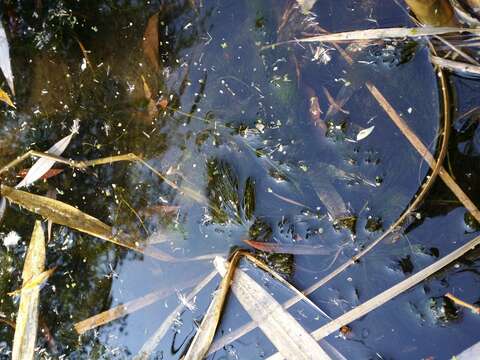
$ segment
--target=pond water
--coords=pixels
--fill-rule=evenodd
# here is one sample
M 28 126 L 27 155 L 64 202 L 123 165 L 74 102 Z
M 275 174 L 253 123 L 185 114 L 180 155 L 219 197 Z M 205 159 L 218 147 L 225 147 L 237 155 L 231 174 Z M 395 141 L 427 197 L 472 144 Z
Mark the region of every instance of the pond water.
M 134 358 L 162 324 L 170 325 L 146 358 L 179 359 L 184 355 L 220 281 L 217 275 L 188 302 L 185 296 L 213 270 L 213 257 L 227 256 L 238 247 L 250 250 L 302 291 L 376 239 L 398 219 L 419 192 L 429 173 L 429 167 L 368 90 L 367 83 L 375 86 L 432 153 L 438 155 L 444 118 L 442 88 L 430 60 L 426 41 L 382 41 L 366 45 L 273 44 L 316 33 L 412 25 L 407 13 L 394 1 L 317 0 L 309 15 L 289 1 L 259 0 L 194 1 L 99 1 L 77 2 L 36 1 L 31 4 L 4 3 L 2 20 L 9 39 L 15 84 L 15 109 L 3 107 L 0 113 L 1 166 L 31 149 L 45 151 L 70 132 L 73 124 L 79 120 L 79 127 L 62 156 L 69 159 L 88 160 L 133 153 L 142 158 L 151 168 L 140 162 L 110 162 L 83 170 L 56 164 L 61 173 L 30 185 L 25 191 L 54 197 L 110 225 L 115 233 L 129 234 L 138 246 L 170 255 L 166 262 L 64 226 L 53 224 L 47 248 L 46 268 L 58 267 L 40 292 L 38 358 Z M 478 302 L 478 256 L 471 252 L 460 261 L 352 324 L 346 333 L 335 332 L 321 342 L 333 358 L 361 359 L 447 359 L 476 342 L 479 317 L 443 298 L 447 291 Z M 312 331 L 428 265 L 475 236 L 477 230 L 458 201 L 438 180 L 419 210 L 397 231 L 361 260 L 308 296 L 324 313 L 303 300 L 289 310 L 305 329 Z M 478 111 L 463 115 L 478 105 L 478 81 L 448 77 L 454 120 L 446 167 L 474 202 L 478 194 Z M 0 246 L 0 318 L 15 321 L 19 299 L 6 294 L 20 287 L 23 264 L 36 215 L 10 202 L 0 225 L 3 240 L 13 231 L 22 238 L 16 246 Z M 213 352 L 209 359 L 257 359 L 271 356 L 276 348 L 258 328 Z M 230 297 L 215 338 L 217 342 L 251 320 L 236 298 Z M 80 335 L 73 326 L 90 317 L 138 299 L 138 307 Z M 241 266 L 281 303 L 295 293 L 244 260 Z M 0 355 L 10 358 L 14 331 L 7 323 L 0 322 Z M 27 160 L 2 178 L 2 183 L 13 186 L 20 181 L 17 174 L 34 162 Z M 261 251 L 262 243 L 274 244 L 274 255 Z M 174 321 L 166 323 L 173 311 Z

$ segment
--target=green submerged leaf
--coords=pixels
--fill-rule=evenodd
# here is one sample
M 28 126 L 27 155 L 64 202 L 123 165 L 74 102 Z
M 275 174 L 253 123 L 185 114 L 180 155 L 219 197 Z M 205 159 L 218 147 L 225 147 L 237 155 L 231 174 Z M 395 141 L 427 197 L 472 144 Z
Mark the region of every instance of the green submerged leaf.
M 244 215 L 247 221 L 248 220 L 252 220 L 255 210 L 256 204 L 255 181 L 253 178 L 249 177 L 246 181 L 243 201 L 243 205 Z
M 207 190 L 207 196 L 210 204 L 211 212 L 214 222 L 221 224 L 227 223 L 230 221 L 237 223 L 241 223 L 240 211 L 239 188 L 238 178 L 230 164 L 225 161 L 216 159 L 207 162 L 208 181 Z

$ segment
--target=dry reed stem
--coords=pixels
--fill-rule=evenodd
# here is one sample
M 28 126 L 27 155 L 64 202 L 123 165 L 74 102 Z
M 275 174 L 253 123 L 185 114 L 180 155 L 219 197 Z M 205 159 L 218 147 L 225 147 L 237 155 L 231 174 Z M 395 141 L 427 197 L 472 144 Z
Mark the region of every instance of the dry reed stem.
M 445 294 L 445 298 L 446 297 L 453 301 L 456 304 L 462 307 L 468 308 L 469 309 L 476 314 L 480 314 L 480 307 L 476 306 L 473 305 L 462 300 L 450 293 Z
M 203 278 L 195 278 L 184 283 L 178 284 L 174 287 L 166 288 L 157 290 L 135 299 L 119 305 L 97 314 L 74 324 L 74 327 L 77 333 L 81 335 L 87 331 L 106 324 L 119 318 L 137 311 L 167 297 L 176 292 L 195 285 Z
M 457 72 L 461 75 L 465 75 L 475 77 L 480 77 L 480 66 L 447 59 L 435 56 L 431 56 L 431 60 L 434 64 L 439 66 L 445 69 Z
M 480 236 L 477 237 L 425 268 L 376 296 L 354 308 L 336 319 L 319 328 L 311 333 L 317 341 L 318 341 L 331 334 L 346 325 L 364 316 L 373 310 L 377 308 L 409 289 L 423 281 L 462 256 L 480 244 Z M 277 352 L 266 360 L 279 360 L 284 358 Z
M 411 38 L 417 38 L 455 33 L 461 33 L 480 34 L 480 28 L 456 27 L 433 27 L 421 27 L 403 28 L 399 27 L 395 28 L 382 28 L 350 31 L 327 34 L 316 35 L 308 37 L 284 41 L 264 46 L 262 49 L 269 49 L 281 45 L 296 43 L 319 43 L 350 42 L 372 40 L 398 39 Z
M 374 85 L 367 81 L 366 85 L 370 92 L 395 124 L 425 160 L 432 169 L 437 165 L 436 161 L 426 147 L 422 142 L 399 115 L 392 106 Z M 478 222 L 480 222 L 480 212 L 476 205 L 474 204 L 442 166 L 439 173 L 440 177 L 458 199 Z

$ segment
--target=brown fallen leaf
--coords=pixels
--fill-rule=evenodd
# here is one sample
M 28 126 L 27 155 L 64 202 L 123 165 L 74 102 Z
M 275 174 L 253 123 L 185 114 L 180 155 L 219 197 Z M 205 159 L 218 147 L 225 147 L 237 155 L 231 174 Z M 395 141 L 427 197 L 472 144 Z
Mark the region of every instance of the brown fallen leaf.
M 41 222 L 37 220 L 34 227 L 31 240 L 29 244 L 22 274 L 23 282 L 19 308 L 16 323 L 12 354 L 12 360 L 30 360 L 34 358 L 34 353 L 36 341 L 38 325 L 38 314 L 39 296 L 40 290 L 39 286 L 29 287 L 24 287 L 28 284 L 29 280 L 37 277 L 43 273 L 45 261 L 45 239 L 42 227 Z
M 56 176 L 64 171 L 64 169 L 53 169 L 53 168 L 49 170 L 38 179 L 44 180 L 48 179 L 52 177 Z M 18 172 L 17 177 L 24 178 L 27 174 L 29 170 L 30 169 L 22 169 Z
M 258 250 L 259 250 L 271 253 L 282 253 L 286 254 L 307 255 L 328 255 L 333 252 L 329 250 L 320 245 L 314 246 L 310 245 L 298 244 L 284 244 L 265 242 L 250 240 L 244 240 L 245 243 Z
M 321 118 L 322 111 L 320 107 L 319 100 L 314 89 L 306 85 L 306 91 L 308 99 L 310 119 L 311 119 L 315 126 L 321 128 L 324 135 L 328 129 L 325 123 Z
M 9 96 L 4 90 L 0 89 L 0 101 L 4 102 L 5 103 L 14 108 L 16 108 L 16 107 L 13 103 Z
M 156 71 L 159 71 L 160 67 L 159 60 L 159 38 L 158 31 L 159 17 L 159 13 L 157 12 L 149 18 L 146 28 L 144 33 L 142 46 L 144 54 L 148 61 L 153 66 Z
M 164 110 L 167 109 L 169 103 L 167 99 L 164 98 L 160 100 L 156 103 Z
M 406 3 L 417 19 L 423 24 L 439 27 L 440 26 L 458 26 L 459 23 L 455 15 L 455 11 L 451 2 L 447 0 L 433 1 L 406 0 Z

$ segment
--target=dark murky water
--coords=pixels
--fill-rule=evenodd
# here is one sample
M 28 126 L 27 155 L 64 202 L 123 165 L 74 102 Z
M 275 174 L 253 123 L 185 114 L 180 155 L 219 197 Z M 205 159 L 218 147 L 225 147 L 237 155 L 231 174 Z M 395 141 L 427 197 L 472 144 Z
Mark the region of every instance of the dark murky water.
M 4 3 L 2 16 L 12 49 L 12 64 L 15 77 L 17 110 L 2 109 L 0 122 L 1 164 L 5 164 L 30 149 L 45 150 L 68 133 L 74 119 L 80 119 L 80 133 L 75 136 L 63 156 L 81 160 L 130 153 L 141 155 L 148 163 L 182 188 L 174 189 L 140 163 L 113 163 L 81 171 L 66 168 L 61 174 L 31 186 L 28 191 L 43 195 L 52 189 L 58 198 L 120 230 L 137 235 L 139 240 L 180 259 L 213 254 L 227 256 L 234 247 L 250 248 L 243 240 L 268 241 L 284 246 L 323 246 L 324 255 L 270 255 L 267 262 L 302 291 L 379 236 L 409 205 L 428 173 L 428 167 L 367 90 L 365 81 L 375 84 L 422 141 L 436 154 L 441 117 L 441 93 L 429 57 L 425 42 L 382 42 L 366 47 L 342 46 L 353 61 L 351 66 L 334 46 L 300 45 L 261 47 L 323 29 L 330 31 L 410 25 L 407 15 L 392 1 L 318 0 L 313 9 L 316 19 L 293 9 L 288 22 L 282 20 L 290 4 L 284 1 L 203 1 L 187 2 L 92 1 L 79 3 L 36 1 L 34 5 Z M 213 269 L 211 260 L 165 263 L 81 233 L 54 224 L 45 266 L 59 268 L 41 291 L 40 322 L 50 335 L 39 334 L 40 357 L 93 358 L 132 358 L 193 287 Z M 473 302 L 479 301 L 477 256 L 473 252 L 459 262 L 354 323 L 346 337 L 334 333 L 325 340 L 348 359 L 447 359 L 477 341 L 478 316 L 447 302 L 442 296 L 449 291 Z M 359 262 L 312 294 L 309 298 L 333 319 L 428 265 L 474 236 L 476 230 L 465 223 L 465 210 L 439 181 L 412 222 L 394 244 L 390 238 Z M 478 113 L 460 117 L 478 104 L 478 82 L 453 77 L 449 79 L 455 98 L 455 117 L 447 167 L 474 201 L 478 194 Z M 0 249 L 0 314 L 14 321 L 19 300 L 5 294 L 20 287 L 23 260 L 35 217 L 13 204 L 6 211 L 0 230 L 5 234 L 15 230 L 23 239 L 16 247 Z M 217 277 L 195 297 L 195 309 L 183 309 L 152 355 L 155 359 L 179 359 L 189 344 L 219 282 Z M 157 290 L 164 290 L 161 300 L 79 336 L 72 326 L 79 321 Z M 212 359 L 256 359 L 270 356 L 275 348 L 258 328 L 212 355 Z M 249 318 L 236 299 L 230 299 L 216 339 L 247 322 Z M 306 328 L 312 331 L 329 320 L 304 302 L 292 307 L 291 314 Z M 14 330 L 0 322 L 0 352 L 8 359 Z M 293 295 L 291 291 L 269 280 L 265 286 L 281 303 Z M 262 271 L 249 268 L 249 273 L 262 284 Z M 18 182 L 13 173 L 2 181 L 11 185 Z M 318 102 L 321 115 L 311 114 Z

